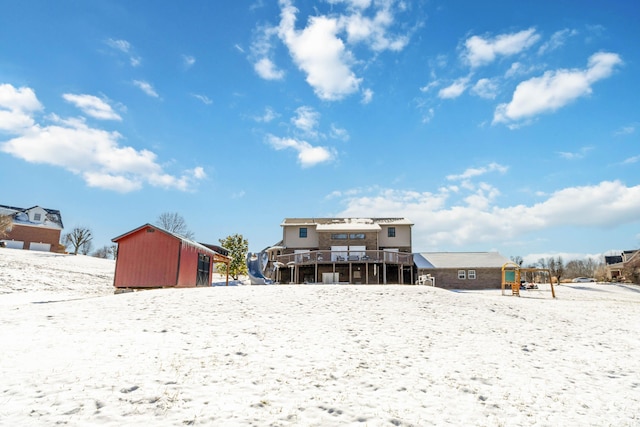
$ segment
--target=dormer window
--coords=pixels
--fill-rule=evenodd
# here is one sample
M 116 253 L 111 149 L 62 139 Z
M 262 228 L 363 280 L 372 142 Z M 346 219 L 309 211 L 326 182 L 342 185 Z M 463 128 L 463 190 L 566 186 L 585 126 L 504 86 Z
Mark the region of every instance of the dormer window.
M 36 222 L 40 222 L 41 220 L 41 215 L 40 213 L 36 213 L 35 215 L 34 213 L 34 221 Z

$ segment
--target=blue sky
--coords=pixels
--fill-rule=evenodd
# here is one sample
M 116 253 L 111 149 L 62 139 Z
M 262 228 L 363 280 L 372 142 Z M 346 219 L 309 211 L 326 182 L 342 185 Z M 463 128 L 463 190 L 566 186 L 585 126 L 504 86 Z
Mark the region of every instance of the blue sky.
M 60 210 L 67 230 L 79 224 L 93 229 L 95 248 L 110 243 L 110 239 L 169 212 L 180 212 L 199 241 L 213 243 L 233 233 L 245 235 L 253 252 L 276 243 L 283 237 L 279 223 L 286 217 L 406 217 L 412 220 L 414 251 L 496 251 L 534 261 L 543 256 L 577 257 L 640 247 L 640 27 L 640 5 L 631 1 L 553 1 L 519 2 L 352 0 L 299 1 L 171 2 L 108 0 L 54 2 L 34 0 L 2 3 L 0 17 L 0 171 L 2 204 L 26 207 L 37 205 Z

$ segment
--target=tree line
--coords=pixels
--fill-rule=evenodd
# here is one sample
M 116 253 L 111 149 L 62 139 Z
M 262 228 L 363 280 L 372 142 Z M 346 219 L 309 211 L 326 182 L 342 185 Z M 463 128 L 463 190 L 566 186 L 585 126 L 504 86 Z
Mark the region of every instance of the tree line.
M 537 262 L 528 265 L 524 268 L 537 268 L 548 269 L 551 275 L 556 278 L 559 282 L 564 278 L 572 279 L 578 277 L 594 278 L 599 281 L 607 281 L 607 270 L 604 258 L 597 260 L 591 258 L 572 260 L 565 263 L 561 256 L 553 257 L 539 258 Z M 518 265 L 523 266 L 523 258 L 520 256 L 515 256 L 510 259 Z

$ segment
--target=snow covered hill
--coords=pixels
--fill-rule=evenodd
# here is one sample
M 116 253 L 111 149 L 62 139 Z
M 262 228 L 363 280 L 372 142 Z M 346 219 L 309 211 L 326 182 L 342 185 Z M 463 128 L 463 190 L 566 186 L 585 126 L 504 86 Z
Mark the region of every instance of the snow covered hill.
M 547 288 L 522 292 L 522 297 L 502 296 L 499 290 L 456 292 L 425 286 L 336 285 L 216 286 L 193 289 L 167 289 L 114 295 L 112 285 L 114 261 L 0 248 L 0 425 L 50 426 L 55 424 L 116 426 L 183 425 L 284 426 L 518 426 L 593 425 L 638 426 L 640 418 L 640 286 L 585 283 L 559 285 L 554 299 Z

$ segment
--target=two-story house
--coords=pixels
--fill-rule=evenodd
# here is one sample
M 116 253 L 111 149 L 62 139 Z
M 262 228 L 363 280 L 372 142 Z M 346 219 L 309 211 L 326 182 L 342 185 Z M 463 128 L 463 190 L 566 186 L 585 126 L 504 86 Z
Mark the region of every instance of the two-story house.
M 280 243 L 267 249 L 268 259 L 264 274 L 276 283 L 343 283 L 366 284 L 413 283 L 412 232 L 413 223 L 405 218 L 287 218 L 281 223 L 283 238 Z
M 607 269 L 607 274 L 609 279 L 615 281 L 630 281 L 636 283 L 640 283 L 640 250 L 628 250 L 623 252 L 618 256 L 605 256 L 605 261 Z
M 60 211 L 52 209 L 48 209 L 38 206 L 34 206 L 30 208 L 22 208 L 4 205 L 0 205 L 0 215 L 4 215 L 9 216 L 12 220 L 11 226 L 2 240 L 4 246 L 11 248 L 63 253 L 65 251 L 65 247 L 59 243 L 63 226 Z

